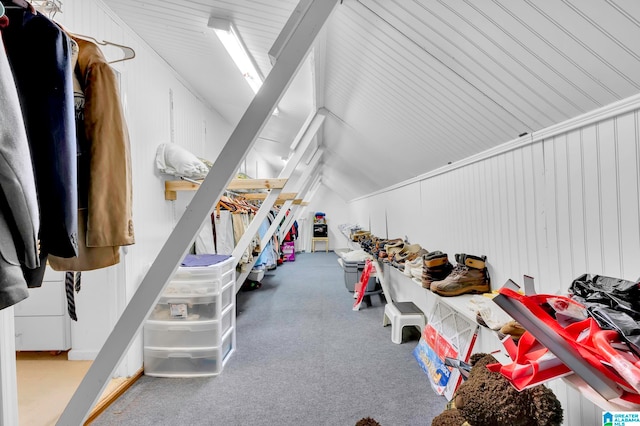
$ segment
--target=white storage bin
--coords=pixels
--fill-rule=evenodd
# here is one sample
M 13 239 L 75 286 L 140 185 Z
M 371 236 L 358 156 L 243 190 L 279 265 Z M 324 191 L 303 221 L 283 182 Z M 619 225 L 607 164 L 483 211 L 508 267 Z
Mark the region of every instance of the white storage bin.
M 183 274 L 176 274 L 170 281 L 165 288 L 163 292 L 163 297 L 197 297 L 213 295 L 218 295 L 227 285 L 233 281 L 235 275 L 233 270 L 229 270 L 221 275 L 214 278 L 203 274 L 192 274 L 188 277 Z M 202 268 L 187 268 L 190 269 L 204 269 Z
M 144 371 L 146 375 L 158 377 L 191 377 L 212 376 L 220 373 L 229 356 L 233 353 L 234 347 L 234 330 L 232 327 L 224 337 L 221 345 L 217 347 L 201 348 L 161 348 L 145 347 L 144 352 Z
M 220 320 L 177 322 L 179 321 L 147 321 L 144 326 L 144 345 L 150 347 L 161 347 L 165 348 L 186 347 L 192 347 L 207 348 L 218 346 L 223 336 L 233 325 L 234 313 L 234 306 L 228 306 L 221 316 Z
M 174 279 L 179 280 L 192 280 L 205 281 L 220 280 L 225 273 L 233 270 L 233 259 L 231 256 L 229 259 L 214 265 L 203 267 L 186 267 L 180 266 L 174 274 Z

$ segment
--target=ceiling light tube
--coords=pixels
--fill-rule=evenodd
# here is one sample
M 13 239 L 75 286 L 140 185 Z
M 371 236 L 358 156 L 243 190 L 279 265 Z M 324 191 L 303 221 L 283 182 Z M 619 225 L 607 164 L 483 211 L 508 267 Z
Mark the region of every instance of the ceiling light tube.
M 260 73 L 256 64 L 245 45 L 238 32 L 234 24 L 230 21 L 223 18 L 209 17 L 208 27 L 212 28 L 229 54 L 254 93 L 257 93 L 262 85 L 264 78 Z

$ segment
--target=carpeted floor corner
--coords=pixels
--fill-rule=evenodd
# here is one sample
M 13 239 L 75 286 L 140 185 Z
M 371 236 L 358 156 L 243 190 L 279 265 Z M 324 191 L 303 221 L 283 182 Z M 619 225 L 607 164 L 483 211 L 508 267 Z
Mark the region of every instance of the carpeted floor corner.
M 353 298 L 344 285 L 344 273 L 338 264 L 336 254 L 316 252 L 297 255 L 295 262 L 288 262 L 266 275 L 261 289 L 237 294 L 237 348 L 220 375 L 212 378 L 161 378 L 143 377 L 95 421 L 93 425 L 253 425 L 312 425 L 353 426 L 362 417 L 372 417 L 384 426 L 431 425 L 431 419 L 443 411 L 446 399 L 434 393 L 412 354 L 419 336 L 415 332 L 412 339 L 398 346 L 390 341 L 391 327 L 382 327 L 383 307 L 378 296 L 373 297 L 373 306 L 352 311 Z

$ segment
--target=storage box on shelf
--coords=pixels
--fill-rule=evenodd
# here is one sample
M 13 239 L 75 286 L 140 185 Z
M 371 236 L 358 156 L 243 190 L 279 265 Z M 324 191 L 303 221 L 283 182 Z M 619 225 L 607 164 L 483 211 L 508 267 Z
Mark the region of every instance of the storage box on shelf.
M 328 235 L 328 225 L 325 223 L 319 223 L 313 225 L 313 236 L 316 237 L 327 237 Z
M 211 376 L 219 374 L 235 348 L 235 269 L 233 269 L 233 259 L 229 258 L 223 262 L 208 267 L 180 267 L 171 279 L 144 326 L 144 369 L 146 375 L 164 377 L 184 377 Z

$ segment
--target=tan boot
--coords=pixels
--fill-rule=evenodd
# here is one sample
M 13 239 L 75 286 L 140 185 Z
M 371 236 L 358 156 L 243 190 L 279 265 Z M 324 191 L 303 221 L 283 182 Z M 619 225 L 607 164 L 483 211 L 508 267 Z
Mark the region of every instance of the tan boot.
M 453 265 L 449 262 L 447 254 L 440 251 L 435 251 L 423 256 L 422 281 L 422 288 L 430 289 L 432 282 L 443 280 L 450 274 L 453 269 Z
M 432 282 L 430 287 L 433 292 L 442 296 L 456 296 L 469 293 L 485 293 L 490 292 L 490 278 L 485 264 L 486 256 L 476 256 L 464 254 L 456 254 L 457 265 L 449 275 L 444 280 Z

